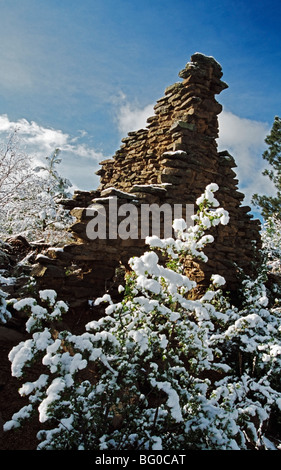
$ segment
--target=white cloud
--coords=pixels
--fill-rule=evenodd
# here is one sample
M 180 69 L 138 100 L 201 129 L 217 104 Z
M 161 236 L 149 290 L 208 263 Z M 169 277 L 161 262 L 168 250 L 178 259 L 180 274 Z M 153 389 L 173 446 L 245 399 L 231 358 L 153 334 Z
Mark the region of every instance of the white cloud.
M 8 115 L 0 115 L 0 132 L 10 133 L 15 129 L 17 129 L 18 136 L 21 138 L 22 142 L 30 148 L 34 147 L 38 150 L 43 153 L 48 152 L 53 149 L 57 147 L 64 147 L 67 143 L 69 139 L 69 136 L 61 131 L 47 128 L 41 126 L 34 122 L 29 122 L 25 119 L 21 119 L 15 122 L 9 120 Z
M 60 130 L 45 127 L 38 124 L 34 121 L 30 122 L 25 119 L 21 119 L 17 121 L 10 121 L 7 115 L 0 115 L 0 134 L 3 133 L 7 134 L 16 129 L 18 130 L 18 134 L 23 144 L 25 144 L 28 150 L 31 150 L 32 154 L 44 157 L 56 148 L 75 154 L 80 157 L 86 157 L 98 161 L 103 158 L 102 154 L 89 147 L 85 144 L 77 143 L 80 137 L 72 137 L 68 134 Z M 85 137 L 86 133 L 81 130 L 81 137 Z
M 266 163 L 262 157 L 262 155 L 266 147 L 264 141 L 270 130 L 269 124 L 254 120 L 242 118 L 228 111 L 223 111 L 219 117 L 219 138 L 218 140 L 219 150 L 228 150 L 235 160 L 238 167 L 234 169 L 237 174 L 241 191 L 246 195 L 244 203 L 250 204 L 253 193 L 266 194 L 274 194 L 273 186 L 268 178 L 262 175 L 262 171 L 266 167 Z
M 80 142 L 80 139 L 85 138 L 85 132 L 81 130 L 79 136 L 72 137 L 68 134 L 60 130 L 45 127 L 38 124 L 34 121 L 30 122 L 25 119 L 21 119 L 17 121 L 11 121 L 8 116 L 5 114 L 0 116 L 0 139 L 3 140 L 16 129 L 19 141 L 20 148 L 34 160 L 35 164 L 42 163 L 47 156 L 51 155 L 56 148 L 60 148 L 62 161 L 61 166 L 59 170 L 63 177 L 67 177 L 73 183 L 74 187 L 84 189 L 94 189 L 98 183 L 98 180 L 94 173 L 98 168 L 98 162 L 105 158 L 103 154 L 84 142 Z
M 126 98 L 122 93 L 118 105 L 118 109 L 116 112 L 116 120 L 119 132 L 123 135 L 129 132 L 138 130 L 146 127 L 147 123 L 146 124 L 147 118 L 154 115 L 154 104 L 149 104 L 144 107 L 139 106 L 138 104 L 134 104 L 127 102 Z

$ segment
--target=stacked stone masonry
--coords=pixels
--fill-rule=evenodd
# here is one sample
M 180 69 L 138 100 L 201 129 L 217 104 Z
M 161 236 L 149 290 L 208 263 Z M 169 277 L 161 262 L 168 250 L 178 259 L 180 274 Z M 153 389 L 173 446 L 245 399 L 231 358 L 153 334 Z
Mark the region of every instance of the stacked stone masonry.
M 41 287 L 55 287 L 61 297 L 77 305 L 84 301 L 95 298 L 119 282 L 117 274 L 120 266 L 126 267 L 129 257 L 142 254 L 146 248 L 145 242 L 140 236 L 136 239 L 101 239 L 89 240 L 87 233 L 88 222 L 94 217 L 89 216 L 87 208 L 94 203 L 107 207 L 114 197 L 118 206 L 125 203 L 135 204 L 138 209 L 143 204 L 182 204 L 194 204 L 209 183 L 217 183 L 219 187 L 216 196 L 222 206 L 230 213 L 230 224 L 211 229 L 216 241 L 206 251 L 210 261 L 206 264 L 185 259 L 186 274 L 198 282 L 197 292 L 208 284 L 211 272 L 226 277 L 228 291 L 236 292 L 239 268 L 250 274 L 254 272 L 260 245 L 260 222 L 252 218 L 250 207 L 241 205 L 245 195 L 238 191 L 238 182 L 234 169 L 236 165 L 234 159 L 227 151 L 219 152 L 217 146 L 218 130 L 218 115 L 223 108 L 214 97 L 228 86 L 222 81 L 222 69 L 215 59 L 196 53 L 179 75 L 182 80 L 167 88 L 163 97 L 156 102 L 154 115 L 148 119 L 146 128 L 130 133 L 122 141 L 122 145 L 112 158 L 100 162 L 101 168 L 97 173 L 100 177 L 100 184 L 97 190 L 89 192 L 77 191 L 72 199 L 65 203 L 76 220 L 71 229 L 75 239 L 74 243 L 65 246 L 63 250 L 52 248 L 39 259 L 33 273 Z

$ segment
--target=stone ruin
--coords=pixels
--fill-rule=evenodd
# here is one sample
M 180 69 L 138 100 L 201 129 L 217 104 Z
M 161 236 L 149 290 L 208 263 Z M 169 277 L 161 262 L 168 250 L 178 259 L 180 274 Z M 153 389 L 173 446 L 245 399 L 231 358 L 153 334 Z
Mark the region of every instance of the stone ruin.
M 229 212 L 231 222 L 226 226 L 220 226 L 210 229 L 216 240 L 205 251 L 209 258 L 208 264 L 186 258 L 185 267 L 187 275 L 198 283 L 197 291 L 209 284 L 210 274 L 215 273 L 224 276 L 227 282 L 226 289 L 235 294 L 239 279 L 239 268 L 249 274 L 254 273 L 260 245 L 260 222 L 252 218 L 250 207 L 241 205 L 245 195 L 238 191 L 238 182 L 234 169 L 236 165 L 234 159 L 227 151 L 219 152 L 217 144 L 218 132 L 218 115 L 223 108 L 214 97 L 228 87 L 222 80 L 222 68 L 214 59 L 196 52 L 179 75 L 182 80 L 166 88 L 164 96 L 154 106 L 155 114 L 147 119 L 147 127 L 128 134 L 120 148 L 112 158 L 100 162 L 101 167 L 97 173 L 100 177 L 100 186 L 94 191 L 76 191 L 73 198 L 64 203 L 76 220 L 71 229 L 75 241 L 62 248 L 49 248 L 45 254 L 38 257 L 33 273 L 40 288 L 54 288 L 60 297 L 75 307 L 95 298 L 108 291 L 115 292 L 131 257 L 141 255 L 147 247 L 143 238 L 113 239 L 109 238 L 90 240 L 87 234 L 88 223 L 94 218 L 87 209 L 93 204 L 99 204 L 108 209 L 111 200 L 119 207 L 127 202 L 139 208 L 141 204 L 179 204 L 183 207 L 196 201 L 209 183 L 217 183 L 219 191 L 215 194 L 221 205 Z M 117 219 L 124 220 L 124 214 Z

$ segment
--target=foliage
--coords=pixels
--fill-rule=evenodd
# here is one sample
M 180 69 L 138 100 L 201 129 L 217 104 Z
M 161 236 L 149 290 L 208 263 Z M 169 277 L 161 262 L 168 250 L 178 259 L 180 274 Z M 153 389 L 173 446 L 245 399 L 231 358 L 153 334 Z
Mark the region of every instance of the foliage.
M 0 205 L 1 209 L 13 198 L 15 193 L 22 187 L 26 187 L 29 183 L 30 179 L 30 175 L 29 170 L 31 162 L 27 155 L 26 155 L 21 151 L 18 138 L 17 129 L 9 136 L 6 142 L 3 142 L 0 149 Z
M 140 257 L 130 259 L 132 272 L 127 276 L 125 285 L 120 287 L 124 299 L 115 304 L 107 294 L 96 300 L 96 306 L 106 302 L 105 314 L 100 320 L 87 323 L 84 334 L 77 335 L 59 328 L 59 320 L 68 307 L 62 302 L 57 302 L 55 291 L 41 291 L 38 301 L 32 298 L 22 299 L 12 306 L 17 310 L 26 310 L 31 314 L 26 326 L 31 337 L 12 349 L 9 356 L 12 366 L 12 375 L 21 379 L 35 361 L 41 363 L 46 371 L 33 382 L 26 381 L 19 390 L 20 395 L 29 397 L 29 404 L 16 413 L 4 426 L 4 430 L 20 427 L 34 412 L 39 412 L 39 421 L 48 428 L 38 433 L 39 449 L 84 450 L 124 449 L 173 450 L 215 450 L 259 448 L 268 448 L 267 427 L 273 412 L 280 415 L 281 391 L 279 382 L 281 363 L 281 318 L 279 305 L 270 308 L 262 279 L 245 279 L 243 284 L 244 302 L 239 310 L 231 305 L 222 290 L 225 280 L 216 273 L 212 278 L 212 285 L 200 299 L 192 300 L 187 296 L 195 284 L 184 274 L 180 259 L 183 253 L 209 261 L 203 251 L 207 243 L 215 242 L 205 231 L 211 226 L 228 223 L 228 213 L 220 208 L 213 194 L 219 188 L 212 183 L 197 201 L 199 208 L 193 227 L 187 228 L 182 220 L 175 221 L 176 239 L 160 239 L 154 236 L 147 239 L 150 249 Z M 159 249 L 168 259 L 165 265 L 159 264 Z
M 66 230 L 72 220 L 69 214 L 60 204 L 61 200 L 71 196 L 67 189 L 72 186 L 70 181 L 58 175 L 57 167 L 61 161 L 58 157 L 60 149 L 56 149 L 50 157 L 46 157 L 46 165 L 34 167 L 31 159 L 21 151 L 16 129 L 9 138 L 7 143 L 0 152 L 0 167 L 1 171 L 0 184 L 0 214 L 1 238 L 22 233 L 27 239 L 42 238 L 48 242 L 54 242 L 67 237 Z
M 281 274 L 281 220 L 275 215 L 267 218 L 264 227 L 261 233 L 263 248 L 267 261 L 267 268 L 273 273 L 277 273 Z
M 263 153 L 263 157 L 269 164 L 271 169 L 267 169 L 263 171 L 263 175 L 268 176 L 273 183 L 276 189 L 276 196 L 268 196 L 255 194 L 252 199 L 252 201 L 255 205 L 260 207 L 262 216 L 266 219 L 271 216 L 277 216 L 280 220 L 281 216 L 280 208 L 281 200 L 281 119 L 276 115 L 270 134 L 266 137 L 265 142 L 268 146 L 268 150 Z
M 0 324 L 5 324 L 12 316 L 10 311 L 9 310 L 8 304 L 6 299 L 8 296 L 7 292 L 6 294 L 1 288 L 0 290 Z

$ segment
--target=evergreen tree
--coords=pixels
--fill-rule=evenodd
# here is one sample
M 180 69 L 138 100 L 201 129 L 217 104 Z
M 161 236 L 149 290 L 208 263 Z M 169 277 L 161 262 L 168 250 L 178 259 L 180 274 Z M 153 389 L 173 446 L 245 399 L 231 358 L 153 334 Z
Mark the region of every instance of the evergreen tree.
M 263 158 L 268 161 L 272 169 L 266 169 L 263 171 L 263 175 L 268 176 L 273 183 L 277 191 L 275 196 L 270 196 L 254 194 L 252 201 L 254 205 L 260 207 L 262 216 L 266 219 L 274 215 L 281 220 L 281 119 L 276 115 L 270 134 L 266 137 L 265 142 L 268 146 L 268 148 L 263 154 Z

